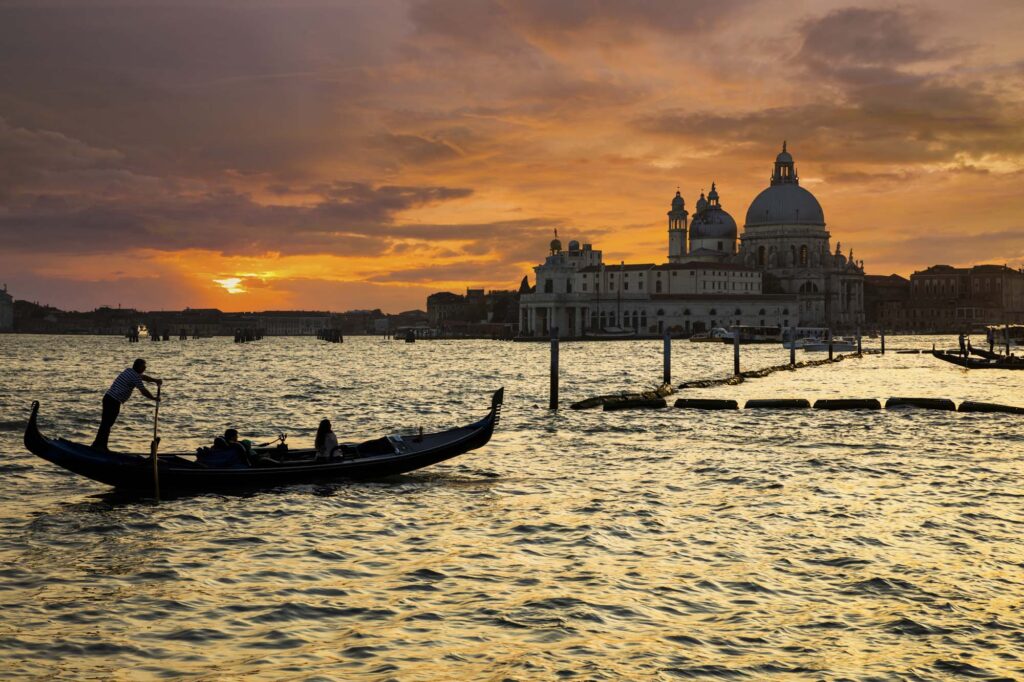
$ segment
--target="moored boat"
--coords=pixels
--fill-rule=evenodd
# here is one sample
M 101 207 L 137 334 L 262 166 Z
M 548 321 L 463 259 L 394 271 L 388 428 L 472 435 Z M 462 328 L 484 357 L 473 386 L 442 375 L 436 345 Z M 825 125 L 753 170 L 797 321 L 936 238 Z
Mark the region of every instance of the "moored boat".
M 492 394 L 490 411 L 484 418 L 466 426 L 436 433 L 407 436 L 390 435 L 361 443 L 341 445 L 341 455 L 330 459 L 316 459 L 314 449 L 254 448 L 254 458 L 247 465 L 223 468 L 204 466 L 193 453 L 159 455 L 158 475 L 161 492 L 201 492 L 227 489 L 276 487 L 294 483 L 315 483 L 341 479 L 373 479 L 405 473 L 438 463 L 481 447 L 489 441 L 499 421 L 503 400 L 503 388 Z M 39 402 L 35 401 L 24 437 L 26 448 L 41 458 L 75 473 L 119 489 L 147 494 L 154 491 L 153 459 L 148 455 L 105 452 L 60 438 L 51 439 L 41 434 L 38 427 Z
M 586 337 L 592 339 L 629 339 L 637 337 L 637 331 L 631 328 L 611 327 L 606 327 L 599 330 L 595 330 L 587 332 Z
M 952 352 L 934 350 L 931 354 L 940 360 L 969 369 L 995 369 L 1024 370 L 1024 358 L 1013 356 L 1004 356 L 999 359 L 994 360 L 988 359 L 976 359 Z
M 838 337 L 832 340 L 831 345 L 833 352 L 851 352 L 856 350 L 857 346 L 856 341 Z M 828 341 L 812 340 L 807 340 L 800 348 L 805 351 L 817 352 L 828 351 L 830 345 Z

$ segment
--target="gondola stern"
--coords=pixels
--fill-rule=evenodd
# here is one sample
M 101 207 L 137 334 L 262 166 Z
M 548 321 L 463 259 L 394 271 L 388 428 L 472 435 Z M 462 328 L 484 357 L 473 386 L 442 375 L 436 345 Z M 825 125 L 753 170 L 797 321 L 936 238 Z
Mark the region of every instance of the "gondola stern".
M 38 456 L 44 457 L 48 451 L 48 441 L 40 432 L 38 428 L 38 414 L 40 407 L 39 401 L 33 401 L 31 407 L 31 413 L 26 428 L 24 436 L 24 444 L 29 451 Z
M 500 420 L 504 397 L 504 387 L 501 387 L 493 393 L 492 397 L 491 412 L 489 416 L 493 423 L 492 428 L 497 426 Z

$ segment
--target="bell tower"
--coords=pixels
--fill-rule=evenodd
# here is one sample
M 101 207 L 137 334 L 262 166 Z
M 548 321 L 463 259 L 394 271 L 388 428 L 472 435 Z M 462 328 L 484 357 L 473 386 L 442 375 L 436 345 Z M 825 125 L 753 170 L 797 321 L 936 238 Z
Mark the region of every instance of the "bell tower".
M 680 262 L 687 254 L 687 221 L 688 213 L 685 209 L 685 203 L 678 189 L 671 203 L 671 209 L 668 214 L 669 252 L 669 262 Z

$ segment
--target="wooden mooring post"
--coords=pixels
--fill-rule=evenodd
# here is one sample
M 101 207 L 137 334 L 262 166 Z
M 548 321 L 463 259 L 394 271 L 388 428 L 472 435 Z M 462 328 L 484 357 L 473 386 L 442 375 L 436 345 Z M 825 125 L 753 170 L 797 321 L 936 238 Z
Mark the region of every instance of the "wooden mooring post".
M 790 358 L 789 361 L 790 367 L 795 367 L 796 363 L 796 327 L 794 326 L 790 328 L 790 343 L 789 354 Z
M 883 328 L 880 332 L 880 350 L 882 355 L 886 354 L 885 353 L 885 332 Z
M 667 329 L 664 334 L 663 343 L 663 384 L 671 384 L 671 334 Z
M 1005 354 L 1007 357 L 1010 356 L 1010 327 L 1007 323 L 1004 328 L 1005 342 Z
M 734 376 L 739 376 L 741 371 L 740 366 L 740 331 L 739 327 L 735 327 L 733 331 L 733 352 Z
M 856 332 L 857 338 L 857 351 L 858 355 L 862 355 L 862 337 L 860 328 L 858 327 Z
M 558 327 L 551 327 L 550 369 L 550 382 L 549 409 L 557 411 L 559 398 L 558 394 L 559 386 L 559 350 Z
M 827 332 L 828 352 L 828 360 L 831 361 L 833 360 L 833 333 L 831 328 L 828 328 Z

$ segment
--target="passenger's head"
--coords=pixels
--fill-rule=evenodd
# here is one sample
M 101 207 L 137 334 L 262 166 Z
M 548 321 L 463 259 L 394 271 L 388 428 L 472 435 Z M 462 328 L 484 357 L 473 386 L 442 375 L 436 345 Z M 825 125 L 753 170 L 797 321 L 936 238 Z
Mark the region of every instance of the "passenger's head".
M 326 434 L 331 431 L 331 424 L 329 420 L 325 419 L 320 422 L 315 438 L 315 447 L 318 449 L 322 447 Z
M 145 372 L 146 368 L 146 360 L 139 358 L 134 361 L 133 366 L 134 370 L 139 373 Z
M 225 431 L 224 435 L 224 439 L 229 443 L 234 443 L 238 441 L 238 433 L 236 429 L 230 428 Z

